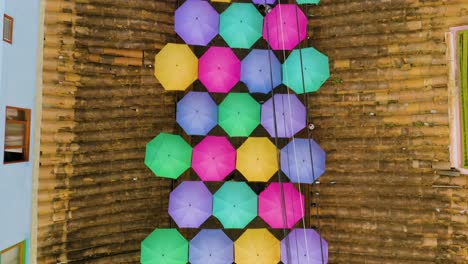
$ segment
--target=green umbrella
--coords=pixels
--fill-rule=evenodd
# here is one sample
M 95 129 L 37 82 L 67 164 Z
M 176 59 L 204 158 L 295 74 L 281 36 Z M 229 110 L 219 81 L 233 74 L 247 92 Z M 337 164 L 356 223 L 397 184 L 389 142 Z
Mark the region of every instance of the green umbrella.
M 293 51 L 289 56 L 283 65 L 283 83 L 299 94 L 306 92 L 316 92 L 330 76 L 329 68 L 328 57 L 311 47 L 302 49 Z M 302 70 L 300 69 L 302 64 Z
M 213 215 L 223 224 L 224 228 L 245 228 L 245 226 L 257 216 L 257 196 L 245 182 L 227 182 L 213 195 Z
M 176 179 L 186 170 L 191 167 L 192 148 L 183 138 L 178 135 L 174 135 L 165 133 L 161 133 L 146 144 L 145 165 L 151 169 L 156 176 L 161 177 Z
M 244 48 L 248 49 L 262 36 L 263 24 L 263 17 L 252 3 L 232 3 L 220 16 L 220 33 L 219 33 L 231 48 Z
M 229 93 L 218 108 L 218 123 L 227 133 L 231 137 L 248 137 L 257 126 L 259 125 L 261 116 L 260 112 L 261 106 L 247 93 Z
M 188 261 L 188 252 L 189 242 L 175 229 L 155 229 L 152 233 L 143 240 L 141 244 L 141 264 L 186 264 Z
M 299 4 L 317 4 L 321 1 L 319 0 L 297 0 L 295 1 Z

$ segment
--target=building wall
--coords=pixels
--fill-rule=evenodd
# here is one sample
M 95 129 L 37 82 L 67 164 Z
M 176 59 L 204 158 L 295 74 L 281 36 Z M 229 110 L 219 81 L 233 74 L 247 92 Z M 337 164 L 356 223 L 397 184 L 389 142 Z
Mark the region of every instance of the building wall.
M 0 7 L 2 24 L 4 12 L 13 17 L 14 21 L 13 45 L 1 41 L 0 46 L 1 77 L 0 96 L 0 122 L 4 122 L 6 105 L 32 109 L 34 116 L 37 53 L 38 45 L 38 9 L 39 1 L 18 0 L 20 1 L 2 1 Z M 0 197 L 0 250 L 4 249 L 17 243 L 30 238 L 32 178 L 32 155 L 28 162 L 3 165 L 3 150 L 0 154 Z M 0 136 L 4 136 L 4 125 L 0 125 Z M 0 149 L 4 149 L 4 140 L 0 140 Z M 31 135 L 30 150 L 34 143 Z

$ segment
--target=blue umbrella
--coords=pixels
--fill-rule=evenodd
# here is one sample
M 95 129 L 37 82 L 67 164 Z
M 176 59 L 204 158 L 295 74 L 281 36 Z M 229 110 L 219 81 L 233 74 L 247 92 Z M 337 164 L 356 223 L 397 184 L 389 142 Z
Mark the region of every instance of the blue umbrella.
M 233 244 L 232 240 L 224 234 L 223 230 L 215 229 L 211 230 L 207 229 L 203 229 L 190 241 L 189 248 L 189 260 L 191 264 L 230 264 L 234 262 Z
M 311 184 L 325 172 L 325 163 L 326 155 L 324 151 L 314 140 L 310 139 L 295 138 L 286 145 L 281 151 L 281 169 L 293 183 L 306 183 Z
M 281 76 L 282 68 L 281 64 L 272 51 L 254 49 L 241 61 L 241 81 L 245 83 L 251 93 L 269 93 L 274 88 L 282 83 L 282 78 Z
M 205 46 L 219 33 L 219 15 L 215 9 L 211 6 L 209 2 L 200 0 L 188 0 L 177 9 L 175 13 L 175 31 L 188 45 L 198 45 Z
M 176 118 L 177 123 L 181 126 L 188 135 L 206 135 L 211 129 L 217 125 L 217 106 L 216 104 L 207 92 L 190 92 L 177 103 Z

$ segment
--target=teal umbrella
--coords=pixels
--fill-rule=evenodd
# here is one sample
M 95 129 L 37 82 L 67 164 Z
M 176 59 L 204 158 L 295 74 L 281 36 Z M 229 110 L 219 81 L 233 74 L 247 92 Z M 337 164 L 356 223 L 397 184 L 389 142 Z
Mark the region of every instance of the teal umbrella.
M 311 47 L 307 48 L 294 50 L 289 56 L 283 65 L 283 83 L 298 94 L 317 91 L 330 76 L 328 57 Z M 302 64 L 302 70 L 300 69 Z
M 297 0 L 295 1 L 299 4 L 317 4 L 321 1 L 319 0 Z
M 146 144 L 145 164 L 156 176 L 161 177 L 176 179 L 191 166 L 192 148 L 181 136 L 164 133 L 161 133 Z
M 152 233 L 143 240 L 141 244 L 141 264 L 185 264 L 188 262 L 189 242 L 175 229 L 155 229 Z
M 247 93 L 229 93 L 218 108 L 218 123 L 227 133 L 231 137 L 248 137 L 252 132 L 260 123 L 261 114 L 260 116 L 261 107 L 259 103 Z
M 263 24 L 263 17 L 252 3 L 232 3 L 220 16 L 220 33 L 219 33 L 231 48 L 244 48 L 248 49 L 262 36 Z
M 226 228 L 243 228 L 257 216 L 257 196 L 245 182 L 227 182 L 213 195 L 213 214 L 222 224 Z

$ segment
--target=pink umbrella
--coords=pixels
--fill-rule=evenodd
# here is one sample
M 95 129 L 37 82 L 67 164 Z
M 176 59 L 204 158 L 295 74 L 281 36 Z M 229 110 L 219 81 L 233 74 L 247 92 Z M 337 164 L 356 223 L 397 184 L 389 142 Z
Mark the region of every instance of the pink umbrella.
M 240 80 L 240 73 L 241 65 L 240 61 L 230 48 L 222 47 L 213 47 L 215 46 L 209 48 L 199 60 L 199 79 L 205 86 L 209 92 L 220 93 L 228 93 L 234 85 Z
M 221 181 L 235 169 L 236 161 L 236 150 L 225 137 L 215 136 L 207 136 L 193 148 L 192 161 L 192 167 L 203 181 Z
M 273 228 L 292 228 L 304 215 L 305 200 L 303 195 L 297 191 L 292 183 L 281 183 L 273 182 L 259 195 L 259 216 Z
M 264 19 L 263 36 L 274 50 L 293 50 L 301 41 L 305 39 L 307 32 L 307 18 L 298 6 L 294 4 L 279 4 L 270 11 Z

